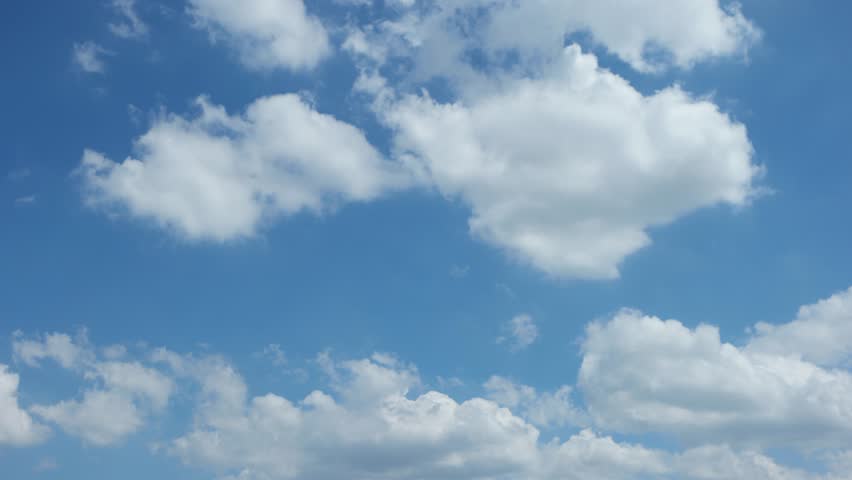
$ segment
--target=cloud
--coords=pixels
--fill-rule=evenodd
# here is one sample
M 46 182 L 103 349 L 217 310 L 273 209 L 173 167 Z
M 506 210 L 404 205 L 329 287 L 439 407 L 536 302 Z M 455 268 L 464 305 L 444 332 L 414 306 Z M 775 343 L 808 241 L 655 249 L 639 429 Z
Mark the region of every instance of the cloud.
M 470 229 L 476 237 L 504 249 L 512 256 L 556 277 L 613 278 L 619 275 L 618 265 L 629 255 L 652 243 L 647 231 L 650 227 L 668 224 L 696 210 L 717 205 L 744 206 L 755 193 L 754 182 L 762 170 L 752 163 L 752 148 L 743 125 L 732 120 L 709 101 L 696 99 L 675 86 L 645 97 L 619 76 L 599 68 L 595 57 L 571 45 L 543 78 L 509 80 L 496 91 L 467 101 L 440 103 L 426 95 L 406 95 L 395 101 L 380 93 L 377 108 L 380 116 L 394 132 L 395 154 L 421 175 L 424 182 L 434 184 L 447 198 L 458 198 L 471 208 Z
M 19 197 L 15 199 L 15 204 L 20 206 L 21 205 L 30 205 L 36 202 L 37 198 L 36 195 L 29 195 L 27 196 Z
M 528 421 L 538 427 L 545 428 L 573 426 L 582 426 L 587 423 L 585 416 L 581 410 L 574 406 L 571 399 L 572 387 L 568 386 L 563 386 L 553 392 L 540 393 L 530 386 L 518 384 L 507 378 L 493 375 L 484 385 L 486 392 L 486 397 L 505 407 L 519 414 Z
M 287 366 L 288 362 L 286 355 L 279 344 L 269 344 L 260 351 L 255 353 L 255 357 L 267 360 L 274 366 L 279 367 Z
M 376 353 L 367 358 L 339 361 L 325 351 L 315 362 L 325 374 L 325 383 L 299 400 L 272 393 L 254 396 L 240 373 L 225 358 L 207 353 L 182 355 L 162 348 L 146 352 L 144 362 L 91 359 L 65 363 L 76 366 L 91 385 L 81 397 L 30 410 L 93 445 L 112 445 L 143 427 L 150 414 L 167 408 L 176 387 L 193 406 L 186 432 L 156 445 L 155 451 L 172 455 L 191 465 L 228 480 L 265 480 L 353 478 L 411 480 L 431 478 L 499 480 L 606 479 L 761 480 L 848 480 L 849 453 L 852 383 L 846 370 L 821 368 L 796 356 L 752 351 L 750 343 L 740 347 L 721 342 L 717 328 L 705 325 L 691 329 L 674 320 L 665 321 L 625 309 L 608 320 L 589 324 L 581 349 L 583 357 L 577 389 L 567 385 L 545 392 L 495 374 L 484 385 L 485 396 L 458 400 L 445 393 L 427 389 L 415 367 L 390 354 Z M 815 463 L 813 472 L 784 467 L 765 452 L 797 449 Z M 665 450 L 615 439 L 610 433 L 645 434 L 688 447 L 684 450 Z M 35 363 L 55 348 L 28 349 Z M 570 436 L 564 440 L 542 433 L 555 428 L 566 429 Z M 581 396 L 587 412 L 572 400 Z
M 737 4 L 732 4 L 727 8 L 721 7 L 719 0 L 697 0 L 686 2 L 619 0 L 570 0 L 559 2 L 540 0 L 520 2 L 486 0 L 472 3 L 486 3 L 495 4 L 490 20 L 484 30 L 485 44 L 492 50 L 518 50 L 532 54 L 551 51 L 566 35 L 577 32 L 588 32 L 596 43 L 600 44 L 637 70 L 645 72 L 658 71 L 672 65 L 682 68 L 689 68 L 699 61 L 743 53 L 760 38 L 760 30 L 743 16 Z M 517 28 L 518 25 L 535 25 L 535 28 Z
M 404 184 L 404 175 L 369 144 L 361 131 L 328 115 L 318 113 L 293 94 L 259 98 L 241 115 L 230 115 L 222 108 L 201 97 L 197 102 L 200 114 L 189 119 L 174 115 L 162 116 L 135 144 L 138 156 L 117 163 L 94 151 L 86 150 L 78 170 L 85 187 L 85 200 L 93 207 L 119 207 L 132 217 L 148 219 L 190 241 L 206 240 L 220 242 L 254 236 L 262 224 L 276 218 L 301 212 L 323 213 L 347 202 L 369 201 Z
M 24 338 L 22 334 L 16 334 L 13 343 L 13 351 L 16 359 L 30 366 L 39 367 L 40 361 L 48 358 L 54 360 L 62 367 L 80 374 L 90 385 L 79 398 L 63 400 L 53 405 L 35 405 L 29 408 L 33 414 L 62 428 L 68 434 L 80 437 L 86 442 L 96 446 L 114 445 L 129 435 L 141 429 L 150 414 L 160 412 L 166 408 L 175 388 L 173 381 L 155 369 L 145 366 L 138 362 L 123 362 L 98 359 L 95 349 L 89 345 L 85 335 L 81 335 L 76 342 L 67 334 L 53 333 L 34 339 Z
M 736 452 L 726 446 L 708 445 L 676 454 L 621 442 L 585 429 L 564 440 L 543 441 L 536 427 L 491 400 L 474 398 L 461 402 L 435 390 L 413 395 L 421 384 L 415 368 L 386 355 L 376 355 L 367 359 L 339 362 L 325 356 L 332 394 L 317 390 L 296 402 L 275 394 L 251 397 L 241 375 L 220 357 L 197 357 L 160 350 L 156 357 L 201 386 L 192 429 L 159 449 L 181 458 L 185 463 L 211 471 L 222 478 L 246 480 L 326 479 L 343 478 L 415 480 L 425 478 L 506 480 L 520 478 L 533 480 L 606 478 L 611 479 L 661 478 L 695 479 L 817 479 L 822 477 L 779 466 L 770 458 L 750 449 Z M 524 402 L 536 396 L 523 387 L 520 398 L 507 401 L 523 407 Z
M 766 323 L 759 323 L 754 327 L 755 335 L 748 345 L 749 352 L 776 355 L 790 355 L 800 357 L 806 361 L 825 366 L 843 366 L 848 367 L 852 353 L 852 288 L 813 304 L 801 307 L 795 320 L 789 323 L 776 326 Z
M 84 393 L 82 400 L 66 400 L 50 406 L 35 405 L 31 408 L 32 412 L 42 418 L 58 425 L 68 434 L 80 437 L 85 441 L 96 446 L 104 446 L 113 444 L 142 427 L 143 423 L 142 415 L 130 397 L 121 393 L 113 391 L 89 390 Z
M 106 66 L 103 57 L 112 53 L 94 42 L 74 43 L 72 54 L 72 61 L 75 66 L 85 73 L 97 73 L 101 74 L 105 72 Z
M 65 369 L 75 369 L 92 361 L 91 353 L 88 348 L 88 342 L 85 331 L 79 333 L 76 342 L 69 334 L 59 333 L 52 333 L 34 338 L 25 338 L 22 332 L 16 332 L 13 336 L 13 355 L 16 360 L 32 367 L 39 367 L 42 360 L 49 359 L 56 362 Z
M 0 364 L 0 446 L 6 445 L 17 447 L 30 446 L 44 441 L 49 434 L 49 429 L 33 421 L 29 414 L 19 406 L 18 399 L 19 375 L 10 372 L 7 365 Z
M 149 29 L 147 24 L 143 22 L 136 11 L 136 0 L 112 0 L 112 7 L 118 15 L 122 17 L 122 21 L 108 24 L 110 31 L 115 35 L 122 38 L 131 39 L 143 38 L 148 35 Z
M 525 349 L 534 343 L 539 335 L 538 327 L 535 324 L 531 316 L 526 314 L 522 314 L 514 317 L 503 327 L 507 331 L 507 335 L 498 337 L 497 342 L 499 344 L 508 343 L 513 351 L 519 351 Z
M 567 0 L 563 1 L 535 0 L 521 2 L 510 0 L 433 0 L 420 3 L 419 9 L 397 3 L 396 9 L 384 9 L 379 21 L 352 29 L 343 46 L 345 50 L 382 64 L 390 60 L 401 60 L 413 80 L 420 81 L 435 77 L 446 77 L 458 89 L 468 93 L 478 92 L 497 73 L 508 69 L 527 74 L 537 71 L 559 57 L 568 36 L 587 35 L 594 46 L 601 46 L 637 70 L 643 72 L 657 72 L 673 67 L 687 69 L 702 61 L 745 54 L 761 37 L 761 31 L 741 13 L 738 4 L 720 5 L 719 0 L 698 0 L 673 4 L 664 0 Z
M 248 0 L 236 3 L 229 0 L 189 0 L 189 11 L 195 20 L 197 27 L 207 29 L 212 39 L 222 38 L 239 53 L 240 61 L 249 68 L 262 70 L 280 68 L 295 70 L 310 70 L 332 52 L 327 33 L 319 19 L 307 13 L 303 0 Z
M 718 327 L 702 325 L 692 329 L 675 320 L 663 320 L 631 310 L 623 310 L 608 321 L 589 325 L 582 347 L 583 357 L 578 383 L 589 411 L 598 426 L 611 431 L 636 433 L 651 432 L 667 434 L 691 442 L 719 442 L 756 447 L 791 446 L 804 449 L 832 448 L 852 442 L 852 376 L 848 371 L 823 368 L 790 355 L 754 351 L 749 344 L 741 348 L 721 341 Z

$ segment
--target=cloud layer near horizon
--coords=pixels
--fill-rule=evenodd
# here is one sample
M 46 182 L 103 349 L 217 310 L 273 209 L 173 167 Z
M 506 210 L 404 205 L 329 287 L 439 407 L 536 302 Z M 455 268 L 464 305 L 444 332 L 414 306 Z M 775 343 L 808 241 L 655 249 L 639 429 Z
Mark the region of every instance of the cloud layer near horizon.
M 160 442 L 157 450 L 226 478 L 269 480 L 300 478 L 445 478 L 496 479 L 612 478 L 761 479 L 844 479 L 845 471 L 817 475 L 779 465 L 765 452 L 788 448 L 806 455 L 838 460 L 849 454 L 840 446 L 852 444 L 852 376 L 837 357 L 818 365 L 807 360 L 813 343 L 782 349 L 776 346 L 793 338 L 809 339 L 808 333 L 838 320 L 838 312 L 848 312 L 852 299 L 852 289 L 805 307 L 791 323 L 762 327 L 741 346 L 721 341 L 718 327 L 703 325 L 690 329 L 677 320 L 666 320 L 625 309 L 610 318 L 590 323 L 580 346 L 582 361 L 576 386 L 566 385 L 553 392 L 540 391 L 502 376 L 492 376 L 482 385 L 483 396 L 460 400 L 431 388 L 415 367 L 385 353 L 354 360 L 338 360 L 323 352 L 313 363 L 324 387 L 296 400 L 272 393 L 251 397 L 245 379 L 227 359 L 207 353 L 181 354 L 162 348 L 131 351 L 122 345 L 99 350 L 82 334 L 75 338 L 59 332 L 35 337 L 16 334 L 13 345 L 16 361 L 32 369 L 54 365 L 77 374 L 87 385 L 78 396 L 49 405 L 17 405 L 18 376 L 0 370 L 0 401 L 9 406 L 0 417 L 0 442 L 19 446 L 46 441 L 47 428 L 34 422 L 28 412 L 93 446 L 113 445 L 146 428 L 147 422 L 169 409 L 178 389 L 195 403 L 185 434 Z M 670 451 L 617 440 L 616 435 L 655 434 L 687 444 L 685 451 Z M 850 348 L 852 337 L 840 334 L 830 342 L 836 351 Z M 575 432 L 565 441 L 553 436 L 557 431 Z M 771 352 L 762 347 L 771 341 Z

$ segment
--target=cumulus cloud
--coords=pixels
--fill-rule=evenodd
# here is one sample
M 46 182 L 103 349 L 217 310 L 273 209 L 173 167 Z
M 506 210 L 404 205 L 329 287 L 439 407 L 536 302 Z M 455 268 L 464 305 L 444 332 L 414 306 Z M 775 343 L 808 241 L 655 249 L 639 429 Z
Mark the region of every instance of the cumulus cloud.
M 675 320 L 665 320 L 624 309 L 608 321 L 593 323 L 588 327 L 582 348 L 583 358 L 579 376 L 579 385 L 590 413 L 598 426 L 611 430 L 636 433 L 653 432 L 669 434 L 690 442 L 714 441 L 759 447 L 794 446 L 805 449 L 834 447 L 852 442 L 852 376 L 845 370 L 825 369 L 794 356 L 755 352 L 749 345 L 738 347 L 721 341 L 718 327 L 702 325 L 692 329 Z
M 117 163 L 94 151 L 86 150 L 78 172 L 84 181 L 86 202 L 95 207 L 119 207 L 132 216 L 151 220 L 189 240 L 225 241 L 253 236 L 265 221 L 305 211 L 323 213 L 343 203 L 371 200 L 404 183 L 404 176 L 369 144 L 361 131 L 328 115 L 318 113 L 296 96 L 287 94 L 261 98 L 251 104 L 243 115 L 230 115 L 222 108 L 201 97 L 197 102 L 200 114 L 189 119 L 174 115 L 163 116 L 135 144 L 138 155 Z
M 165 409 L 175 388 L 173 381 L 161 372 L 137 362 L 123 362 L 99 359 L 94 348 L 90 346 L 85 336 L 81 335 L 76 341 L 66 334 L 54 333 L 42 337 L 24 338 L 22 334 L 17 334 L 12 342 L 15 358 L 30 366 L 39 367 L 42 359 L 53 359 L 62 367 L 76 372 L 91 384 L 78 398 L 67 399 L 51 405 L 34 405 L 29 409 L 33 414 L 60 427 L 67 433 L 78 437 L 95 446 L 103 446 L 115 444 L 143 427 L 148 415 Z
M 687 2 L 620 0 L 570 0 L 558 2 L 539 0 L 520 2 L 487 0 L 478 2 L 496 5 L 484 34 L 488 46 L 494 50 L 514 49 L 529 52 L 552 51 L 552 46 L 561 42 L 565 35 L 575 32 L 589 32 L 594 40 L 637 70 L 646 72 L 659 70 L 669 65 L 688 68 L 701 60 L 744 53 L 760 36 L 759 29 L 743 16 L 736 3 L 723 8 L 718 0 L 698 0 Z M 535 28 L 517 28 L 518 25 L 535 25 Z
M 673 66 L 686 69 L 699 62 L 715 58 L 743 55 L 761 38 L 760 30 L 741 13 L 738 4 L 721 5 L 719 0 L 700 0 L 673 3 L 662 0 L 567 0 L 563 1 L 533 0 L 521 2 L 510 0 L 434 0 L 421 3 L 420 8 L 411 8 L 414 2 L 394 2 L 399 12 L 395 17 L 386 10 L 381 22 L 354 30 L 344 45 L 345 49 L 383 61 L 391 57 L 412 59 L 412 72 L 416 79 L 443 76 L 456 80 L 460 87 L 476 78 L 476 68 L 469 60 L 475 56 L 481 66 L 499 69 L 507 62 L 517 62 L 521 70 L 546 64 L 559 55 L 567 37 L 574 34 L 588 34 L 594 44 L 602 46 L 638 71 L 657 72 Z
M 755 327 L 755 336 L 747 347 L 750 352 L 777 355 L 791 355 L 798 356 L 807 361 L 825 366 L 843 366 L 848 367 L 852 353 L 852 288 L 813 304 L 801 307 L 796 318 L 792 322 L 776 326 L 768 323 L 758 323 Z
M 85 332 L 79 333 L 76 340 L 66 333 L 50 333 L 36 338 L 25 338 L 22 332 L 16 332 L 13 337 L 13 354 L 15 359 L 29 366 L 38 367 L 41 361 L 47 359 L 53 360 L 65 369 L 75 369 L 91 361 L 91 353 L 87 346 L 88 342 Z
M 382 100 L 377 107 L 386 124 L 394 130 L 395 153 L 449 198 L 459 198 L 471 208 L 470 230 L 476 236 L 507 251 L 511 255 L 552 275 L 591 278 L 617 278 L 619 264 L 629 255 L 651 243 L 647 228 L 669 223 L 700 208 L 718 205 L 744 206 L 755 192 L 753 184 L 761 169 L 752 163 L 752 148 L 743 125 L 732 120 L 709 101 L 697 99 L 675 86 L 645 97 L 617 75 L 599 68 L 595 57 L 571 45 L 544 78 L 508 81 L 498 92 L 455 103 L 440 103 L 426 95 L 404 96 L 398 101 Z
M 227 0 L 189 0 L 189 10 L 198 27 L 206 29 L 214 40 L 220 38 L 237 50 L 242 63 L 253 69 L 268 69 L 283 68 L 295 70 L 307 70 L 313 68 L 331 52 L 327 31 L 318 18 L 307 13 L 303 0 L 249 0 L 238 2 Z
M 201 386 L 192 430 L 160 448 L 192 465 L 210 470 L 223 478 L 247 480 L 324 479 L 345 478 L 414 480 L 428 478 L 506 480 L 520 478 L 535 480 L 604 478 L 615 479 L 657 478 L 662 479 L 816 479 L 822 477 L 782 467 L 766 456 L 751 450 L 736 452 L 727 447 L 710 445 L 676 454 L 618 441 L 585 429 L 564 440 L 543 441 L 540 432 L 531 423 L 490 400 L 475 398 L 460 402 L 438 391 L 415 393 L 421 385 L 416 369 L 384 354 L 365 359 L 340 362 L 324 356 L 332 394 L 317 390 L 296 402 L 273 393 L 249 398 L 246 384 L 236 370 L 220 357 L 196 357 L 160 350 L 155 356 Z M 522 388 L 521 398 L 530 399 L 536 395 Z M 521 405 L 525 400 L 503 398 L 506 402 Z
M 33 421 L 30 415 L 20 407 L 18 401 L 19 375 L 9 371 L 8 366 L 0 364 L 0 446 L 6 445 L 20 447 L 33 445 L 41 442 L 49 435 L 49 429 Z
M 105 61 L 103 57 L 112 53 L 110 51 L 93 42 L 74 43 L 72 53 L 72 63 L 83 72 L 88 73 L 104 73 L 106 69 Z
M 483 385 L 485 396 L 458 400 L 445 393 L 427 389 L 416 367 L 390 354 L 377 353 L 367 358 L 340 361 L 325 352 L 315 362 L 325 374 L 325 386 L 295 400 L 273 393 L 254 395 L 237 369 L 223 357 L 207 354 L 178 354 L 163 348 L 147 352 L 144 362 L 91 359 L 78 368 L 93 385 L 79 397 L 50 406 L 34 406 L 30 410 L 93 445 L 111 445 L 144 426 L 148 414 L 166 408 L 177 384 L 194 405 L 187 431 L 155 448 L 224 479 L 263 480 L 357 478 L 411 480 L 428 478 L 507 480 L 521 478 L 535 480 L 606 478 L 610 479 L 763 480 L 848 480 L 849 453 L 842 447 L 852 442 L 852 380 L 846 370 L 824 368 L 805 361 L 801 355 L 769 353 L 722 342 L 716 326 L 691 327 L 624 309 L 608 320 L 590 324 L 581 347 L 582 357 L 578 386 L 542 391 L 495 374 Z M 821 464 L 817 473 L 781 466 L 767 452 L 794 447 Z M 681 451 L 665 450 L 615 439 L 606 433 L 652 434 L 690 447 Z M 33 365 L 48 357 L 49 346 L 29 347 Z M 564 440 L 542 433 L 556 428 L 571 429 Z M 844 296 L 845 292 L 814 305 L 824 305 Z
M 539 335 L 539 331 L 531 316 L 527 314 L 522 314 L 514 317 L 503 327 L 507 334 L 497 338 L 497 344 L 508 344 L 513 351 L 517 351 L 525 349 L 534 343 L 537 339 Z

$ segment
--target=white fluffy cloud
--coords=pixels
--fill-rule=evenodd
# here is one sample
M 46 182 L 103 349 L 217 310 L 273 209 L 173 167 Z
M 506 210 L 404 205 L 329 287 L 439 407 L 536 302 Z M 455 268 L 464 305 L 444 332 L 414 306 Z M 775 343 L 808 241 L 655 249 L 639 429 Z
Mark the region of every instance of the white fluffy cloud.
M 6 365 L 0 364 L 0 446 L 8 445 L 21 447 L 35 444 L 44 440 L 49 433 L 47 428 L 34 422 L 28 413 L 19 406 L 18 399 L 19 376 L 9 371 Z
M 791 355 L 755 352 L 748 346 L 741 348 L 721 341 L 718 328 L 704 324 L 692 330 L 675 320 L 665 320 L 624 309 L 607 322 L 590 324 L 582 349 L 583 359 L 579 377 L 579 385 L 590 413 L 600 427 L 621 432 L 654 432 L 671 434 L 693 442 L 713 440 L 757 446 L 787 446 L 832 448 L 852 442 L 852 375 L 846 370 L 825 369 Z
M 297 402 L 271 393 L 251 398 L 240 375 L 221 358 L 182 356 L 163 350 L 154 356 L 173 366 L 177 375 L 186 375 L 199 383 L 201 392 L 192 431 L 161 447 L 191 465 L 206 468 L 229 480 L 283 480 L 295 478 L 329 479 L 341 478 L 413 480 L 430 478 L 507 480 L 521 478 L 533 480 L 608 478 L 626 480 L 640 478 L 733 480 L 743 478 L 766 480 L 822 478 L 785 468 L 762 454 L 747 450 L 737 453 L 725 446 L 706 446 L 676 454 L 625 443 L 584 429 L 565 441 L 543 441 L 537 428 L 493 401 L 477 398 L 459 402 L 437 391 L 411 395 L 421 385 L 415 369 L 383 354 L 357 361 L 335 362 L 324 356 L 323 364 L 330 375 L 332 394 L 316 390 Z M 529 399 L 536 395 L 527 391 L 520 396 Z M 525 400 L 511 399 L 507 402 L 520 405 Z
M 341 203 L 370 200 L 403 183 L 403 176 L 368 143 L 361 131 L 328 115 L 318 113 L 294 95 L 279 95 L 259 99 L 250 105 L 244 115 L 228 115 L 222 107 L 213 105 L 203 98 L 197 101 L 201 114 L 190 119 L 172 115 L 161 118 L 136 143 L 137 157 L 116 163 L 93 151 L 86 150 L 79 170 L 86 187 L 86 200 L 93 206 L 120 206 L 133 216 L 152 220 L 190 240 L 206 239 L 220 241 L 253 236 L 263 222 L 279 216 L 306 211 L 321 213 Z
M 795 320 L 789 323 L 777 326 L 765 323 L 758 323 L 755 327 L 756 334 L 747 347 L 750 352 L 778 355 L 789 355 L 798 356 L 809 362 L 825 366 L 848 366 L 852 354 L 852 288 L 815 303 L 801 307 Z
M 377 108 L 387 124 L 395 130 L 395 152 L 447 196 L 461 199 L 471 207 L 470 229 L 476 236 L 505 249 L 513 256 L 558 277 L 616 278 L 620 261 L 650 243 L 647 228 L 666 224 L 695 210 L 720 204 L 744 206 L 754 192 L 753 182 L 761 170 L 752 163 L 752 148 L 743 125 L 730 119 L 709 101 L 696 99 L 675 86 L 645 97 L 620 77 L 599 68 L 595 58 L 570 45 L 544 78 L 508 81 L 498 92 L 451 104 L 442 104 L 426 96 L 404 96 L 400 101 L 380 101 Z
M 331 47 L 326 30 L 318 18 L 307 13 L 303 0 L 247 0 L 236 2 L 229 0 L 189 0 L 190 10 L 198 26 L 207 30 L 213 39 L 222 38 L 239 52 L 240 59 L 247 67 L 259 69 L 285 68 L 295 70 L 305 70 L 313 68 L 330 53 Z
M 53 360 L 66 369 L 75 369 L 92 360 L 91 354 L 86 346 L 85 332 L 80 333 L 76 341 L 69 335 L 61 333 L 51 333 L 38 338 L 24 338 L 22 332 L 16 332 L 14 336 L 13 349 L 14 358 L 29 366 L 38 367 L 41 361 L 47 359 Z
M 15 358 L 30 366 L 40 367 L 40 360 L 48 358 L 55 360 L 60 366 L 78 373 L 91 384 L 79 398 L 64 400 L 52 405 L 34 405 L 29 409 L 33 414 L 60 427 L 67 433 L 81 438 L 88 443 L 98 446 L 115 444 L 143 427 L 148 415 L 165 409 L 175 388 L 173 381 L 161 372 L 137 362 L 104 361 L 99 359 L 83 334 L 76 341 L 66 334 L 54 333 L 30 340 L 17 333 L 14 339 L 13 348 Z

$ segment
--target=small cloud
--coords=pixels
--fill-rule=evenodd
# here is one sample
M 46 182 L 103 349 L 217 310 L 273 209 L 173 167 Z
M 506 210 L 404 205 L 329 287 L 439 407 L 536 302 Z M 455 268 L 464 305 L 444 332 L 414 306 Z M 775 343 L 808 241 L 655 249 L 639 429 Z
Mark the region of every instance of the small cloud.
M 122 17 L 121 21 L 109 24 L 109 28 L 112 33 L 120 38 L 131 39 L 137 39 L 147 37 L 149 30 L 147 24 L 143 22 L 136 11 L 135 4 L 135 0 L 113 0 L 111 5 L 118 15 Z
M 442 390 L 463 387 L 464 383 L 460 378 L 456 377 L 452 377 L 446 378 L 439 375 L 436 379 L 438 387 Z
M 59 466 L 56 459 L 48 457 L 40 460 L 38 464 L 34 467 L 34 471 L 38 473 L 48 472 L 58 470 Z
M 450 269 L 450 276 L 458 279 L 466 277 L 470 271 L 470 267 L 467 265 L 461 266 L 457 265 L 453 265 Z
M 525 349 L 534 343 L 539 335 L 538 327 L 535 324 L 531 316 L 527 314 L 522 314 L 515 317 L 504 325 L 503 329 L 506 333 L 496 339 L 497 344 L 508 344 L 510 349 L 514 352 Z
M 93 42 L 84 42 L 73 44 L 72 61 L 81 71 L 88 73 L 104 73 L 106 67 L 102 57 L 105 55 L 113 55 L 110 51 Z
M 15 204 L 19 206 L 31 205 L 31 204 L 35 203 L 37 199 L 36 195 L 29 195 L 27 196 L 19 197 L 15 199 Z
M 279 367 L 287 365 L 288 361 L 285 354 L 279 344 L 269 344 L 260 351 L 254 354 L 255 358 L 268 360 L 275 366 Z
M 141 125 L 144 117 L 144 113 L 140 108 L 133 104 L 128 104 L 128 115 L 132 123 L 137 126 Z

